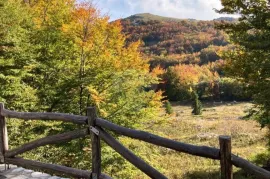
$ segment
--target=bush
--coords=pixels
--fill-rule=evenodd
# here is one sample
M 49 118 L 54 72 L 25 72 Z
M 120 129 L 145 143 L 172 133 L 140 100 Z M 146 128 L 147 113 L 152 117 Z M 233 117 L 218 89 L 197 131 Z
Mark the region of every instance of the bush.
M 169 101 L 166 101 L 165 104 L 165 109 L 167 114 L 172 114 L 173 112 L 172 106 L 171 105 Z
M 193 109 L 192 113 L 195 115 L 201 115 L 202 113 L 202 104 L 199 99 L 198 96 L 198 94 L 194 91 L 192 92 L 193 102 L 193 107 L 192 105 Z
M 251 95 L 247 93 L 246 87 L 244 83 L 236 79 L 225 77 L 227 78 L 221 78 L 220 83 L 219 81 L 221 99 L 224 100 L 249 100 L 251 99 Z

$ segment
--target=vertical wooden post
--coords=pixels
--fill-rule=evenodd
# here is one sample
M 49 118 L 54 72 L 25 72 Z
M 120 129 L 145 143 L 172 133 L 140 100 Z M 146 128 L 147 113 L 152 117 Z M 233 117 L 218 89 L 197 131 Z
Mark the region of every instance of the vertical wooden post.
M 229 136 L 219 136 L 220 152 L 220 156 L 221 174 L 221 179 L 233 179 L 232 163 L 231 160 L 231 137 Z
M 4 155 L 6 150 L 7 152 L 8 148 L 8 138 L 6 122 L 5 117 L 1 115 L 1 113 L 4 108 L 4 104 L 2 103 L 0 103 L 0 163 L 4 163 Z
M 92 151 L 92 174 L 91 179 L 99 179 L 99 178 L 101 174 L 101 153 L 100 138 L 98 135 L 98 130 L 97 132 L 95 128 L 96 124 L 96 117 L 97 119 L 96 109 L 93 107 L 88 107 L 87 110 L 88 122 L 91 139 Z

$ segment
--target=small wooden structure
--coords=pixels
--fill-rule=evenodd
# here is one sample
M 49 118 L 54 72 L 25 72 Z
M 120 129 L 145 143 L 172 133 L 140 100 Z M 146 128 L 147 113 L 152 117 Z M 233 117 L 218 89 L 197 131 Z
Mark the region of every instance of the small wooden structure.
M 204 146 L 193 145 L 184 143 L 161 137 L 147 132 L 126 128 L 97 117 L 95 108 L 87 108 L 87 116 L 83 116 L 58 113 L 18 112 L 5 109 L 3 103 L 0 103 L 0 162 L 3 163 L 12 164 L 28 168 L 55 172 L 78 178 L 103 179 L 111 179 L 108 175 L 101 173 L 101 148 L 100 141 L 101 139 L 127 160 L 151 178 L 158 179 L 167 179 L 167 177 L 162 174 L 129 150 L 107 132 L 104 129 L 110 130 L 116 133 L 163 147 L 172 149 L 176 151 L 211 159 L 220 160 L 221 176 L 220 174 L 221 179 L 233 179 L 232 165 L 239 167 L 261 179 L 270 179 L 270 172 L 253 164 L 246 160 L 231 153 L 231 138 L 228 136 L 219 136 L 220 149 Z M 50 144 L 56 144 L 70 141 L 79 138 L 86 137 L 87 135 L 91 135 L 92 159 L 92 172 L 53 164 L 41 163 L 41 162 L 15 157 L 18 155 L 38 147 Z M 33 141 L 16 148 L 9 150 L 8 147 L 8 137 L 5 117 L 22 119 L 27 120 L 54 120 L 66 122 L 70 122 L 81 125 L 85 128 L 50 136 Z

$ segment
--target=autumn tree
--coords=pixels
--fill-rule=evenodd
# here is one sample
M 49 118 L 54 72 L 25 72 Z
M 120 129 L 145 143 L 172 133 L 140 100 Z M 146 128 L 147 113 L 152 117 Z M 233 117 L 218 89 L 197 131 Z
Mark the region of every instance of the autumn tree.
M 146 59 L 144 61 L 138 51 L 139 43 L 133 43 L 125 48 L 125 38 L 121 33 L 121 26 L 120 22 L 108 23 L 109 18 L 105 16 L 101 16 L 99 11 L 92 6 L 92 4 L 87 3 L 77 4 L 72 14 L 71 23 L 63 24 L 62 31 L 73 39 L 76 51 L 74 59 L 69 61 L 69 65 L 66 66 L 70 80 L 73 84 L 72 90 L 68 94 L 68 98 L 72 101 L 72 105 L 67 103 L 62 105 L 64 108 L 67 104 L 71 106 L 70 111 L 83 114 L 85 108 L 91 104 L 97 107 L 100 115 L 108 119 L 128 124 L 138 123 L 137 119 L 144 119 L 148 115 L 154 115 L 156 109 L 160 107 L 159 101 L 161 97 L 161 93 L 156 93 L 153 91 L 146 91 L 145 89 L 158 82 L 158 76 L 149 73 L 149 66 Z
M 76 2 L 72 0 L 40 0 L 36 1 L 2 0 L 0 6 L 0 100 L 6 103 L 9 109 L 28 111 L 32 110 L 39 111 L 71 113 L 85 115 L 87 106 L 96 106 L 99 116 L 119 124 L 130 127 L 143 125 L 145 121 L 159 119 L 159 112 L 162 105 L 161 101 L 162 93 L 151 90 L 152 86 L 158 83 L 162 70 L 157 68 L 150 71 L 148 60 L 143 58 L 139 51 L 140 42 L 125 44 L 126 37 L 121 32 L 121 26 L 119 22 L 110 23 L 108 16 L 102 16 L 98 10 L 90 3 Z M 44 162 L 50 162 L 86 169 L 91 167 L 90 161 L 84 161 L 90 155 L 89 144 L 89 139 L 78 139 L 63 145 L 46 146 L 40 147 L 24 155 L 25 157 Z M 37 138 L 72 130 L 78 126 L 69 123 L 38 121 L 18 121 L 13 118 L 9 125 L 10 135 L 10 146 L 15 147 Z M 104 147 L 104 167 L 111 159 L 111 155 L 105 155 L 109 148 Z
M 166 87 L 165 95 L 167 95 L 170 100 L 189 100 L 191 97 L 190 89 L 193 88 L 195 89 L 196 86 L 202 83 L 205 83 L 209 88 L 211 84 L 212 83 L 219 79 L 219 75 L 215 72 L 211 71 L 208 67 L 209 66 L 188 65 L 177 65 L 173 67 L 170 67 L 164 75 L 164 76 Z

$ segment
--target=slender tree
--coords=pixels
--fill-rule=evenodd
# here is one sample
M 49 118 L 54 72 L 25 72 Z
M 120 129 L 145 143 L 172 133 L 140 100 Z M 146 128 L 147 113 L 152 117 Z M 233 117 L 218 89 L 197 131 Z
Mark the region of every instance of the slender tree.
M 202 105 L 201 101 L 200 101 L 197 93 L 195 92 L 197 91 L 192 91 L 193 104 L 192 105 L 193 111 L 192 109 L 192 114 L 197 115 L 201 115 L 202 113 Z

